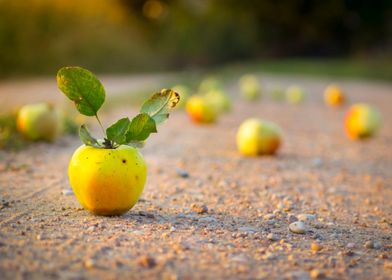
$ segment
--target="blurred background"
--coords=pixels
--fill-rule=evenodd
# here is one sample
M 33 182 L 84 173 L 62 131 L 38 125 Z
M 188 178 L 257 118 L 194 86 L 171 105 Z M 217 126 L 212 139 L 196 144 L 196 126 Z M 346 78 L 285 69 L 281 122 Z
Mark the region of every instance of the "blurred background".
M 323 1 L 309 0 L 261 0 L 257 1 L 219 0 L 12 0 L 0 0 L 0 78 L 45 75 L 53 76 L 60 67 L 67 65 L 79 65 L 99 73 L 130 73 L 209 69 L 230 65 L 250 64 L 256 69 L 275 72 L 297 72 L 312 73 L 316 71 L 388 80 L 392 80 L 392 0 L 327 0 Z

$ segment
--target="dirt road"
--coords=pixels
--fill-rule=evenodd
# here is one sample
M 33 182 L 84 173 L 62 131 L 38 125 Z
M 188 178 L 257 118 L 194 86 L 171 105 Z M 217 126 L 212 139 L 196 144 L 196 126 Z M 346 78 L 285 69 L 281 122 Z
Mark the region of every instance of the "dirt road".
M 263 75 L 264 86 L 271 88 L 278 84 L 282 86 L 295 82 L 302 85 L 309 94 L 305 103 L 298 106 L 275 102 L 267 98 L 255 105 L 237 101 L 232 113 L 222 117 L 216 125 L 197 126 L 189 122 L 184 112 L 176 111 L 151 139 L 142 151 L 149 167 L 147 183 L 141 200 L 132 210 L 120 217 L 97 217 L 80 208 L 75 196 L 68 191 L 67 166 L 72 153 L 81 143 L 78 139 L 69 137 L 52 144 L 38 143 L 19 153 L 0 152 L 0 279 L 324 279 L 392 279 L 392 86 L 387 84 L 346 81 L 340 83 L 348 93 L 350 102 L 366 101 L 378 106 L 383 116 L 384 127 L 378 137 L 365 142 L 352 142 L 344 136 L 342 124 L 345 109 L 329 109 L 322 104 L 321 90 L 331 81 Z M 243 119 L 250 116 L 260 117 L 276 122 L 285 133 L 284 144 L 277 157 L 243 158 L 237 153 L 234 140 L 236 129 Z M 288 231 L 288 225 L 299 218 L 308 220 L 305 234 L 296 234 Z M 122 115 L 136 113 L 123 106 L 102 117 L 109 123 Z M 231 95 L 236 95 L 236 88 L 229 85 Z

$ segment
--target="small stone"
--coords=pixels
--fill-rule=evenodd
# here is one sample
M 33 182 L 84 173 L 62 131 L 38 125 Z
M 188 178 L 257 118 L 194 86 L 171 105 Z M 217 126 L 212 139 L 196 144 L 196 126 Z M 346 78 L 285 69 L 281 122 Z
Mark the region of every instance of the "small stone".
M 96 263 L 94 259 L 88 258 L 90 259 L 85 260 L 84 265 L 86 268 L 90 269 L 96 266 Z
M 279 236 L 278 235 L 273 233 L 269 233 L 267 236 L 267 239 L 272 241 L 276 241 L 279 240 Z
M 300 221 L 307 222 L 311 222 L 316 220 L 316 216 L 311 214 L 300 214 L 298 215 L 297 216 L 298 220 Z
M 63 195 L 66 196 L 74 195 L 74 193 L 72 189 L 63 189 L 62 192 Z
M 91 226 L 87 228 L 88 233 L 89 232 L 93 232 L 96 231 L 97 227 L 95 226 Z
M 316 269 L 314 269 L 310 271 L 310 275 L 312 279 L 322 279 L 326 277 L 325 273 L 320 270 Z
M 178 175 L 183 178 L 188 178 L 189 176 L 189 174 L 186 170 L 178 168 L 176 170 L 177 175 Z
M 271 213 L 264 215 L 263 219 L 264 218 L 266 220 L 271 220 L 275 218 L 277 216 L 275 214 Z
M 201 218 L 200 217 L 199 222 L 209 223 L 213 223 L 217 221 L 216 218 L 210 216 L 206 216 L 206 217 Z
M 377 241 L 367 241 L 366 243 L 365 241 L 364 247 L 368 249 L 380 249 L 382 246 L 381 242 Z
M 143 267 L 150 268 L 154 267 L 156 264 L 156 262 L 154 258 L 150 256 L 146 255 L 141 257 L 140 257 L 137 262 L 138 265 Z
M 208 212 L 208 208 L 207 206 L 203 204 L 204 205 L 200 205 L 192 204 L 191 208 L 194 213 L 200 214 L 204 214 Z
M 294 233 L 300 234 L 304 234 L 306 229 L 305 226 L 305 224 L 301 221 L 297 221 L 292 223 L 289 225 L 289 230 Z
M 291 223 L 298 221 L 298 219 L 295 215 L 289 214 L 288 217 L 288 221 Z
M 176 227 L 172 226 L 170 228 L 170 232 L 172 232 L 176 231 Z
M 257 229 L 252 227 L 240 227 L 239 229 L 238 227 L 238 231 L 247 233 L 248 234 L 253 234 L 257 232 Z
M 351 243 L 349 243 L 345 246 L 349 249 L 351 249 L 355 248 L 355 244 L 350 242 Z
M 38 240 L 43 240 L 44 239 L 42 235 L 37 235 L 36 238 Z
M 311 249 L 312 251 L 317 252 L 321 250 L 323 248 L 322 245 L 318 244 L 320 243 L 313 242 L 311 245 Z

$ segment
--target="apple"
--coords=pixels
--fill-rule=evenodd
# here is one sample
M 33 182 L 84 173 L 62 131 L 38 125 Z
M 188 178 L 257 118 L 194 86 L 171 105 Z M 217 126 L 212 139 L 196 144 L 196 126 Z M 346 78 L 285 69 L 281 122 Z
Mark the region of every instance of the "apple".
M 296 85 L 291 85 L 293 86 L 289 86 L 286 90 L 286 99 L 289 103 L 296 104 L 302 103 L 305 98 L 305 94 L 301 87 L 300 87 Z
M 230 111 L 232 106 L 230 98 L 222 91 L 220 90 L 212 90 L 204 94 L 204 98 L 205 98 L 215 107 L 215 111 L 219 114 L 224 112 L 228 112 Z
M 215 122 L 218 116 L 218 114 L 216 110 L 216 108 L 208 99 L 203 96 L 199 95 L 195 95 L 191 97 L 187 100 L 186 106 L 186 110 L 188 114 L 192 121 L 196 123 L 211 123 Z
M 341 106 L 345 101 L 345 97 L 343 92 L 339 86 L 335 85 L 332 84 L 327 87 L 324 92 L 324 100 L 327 105 L 337 107 L 337 106 Z
M 268 121 L 256 118 L 251 118 L 244 121 L 240 126 L 237 132 L 236 138 L 237 142 L 237 147 L 240 153 L 245 156 L 270 155 L 275 154 L 282 142 L 282 134 L 280 128 L 275 124 Z
M 119 215 L 126 212 L 134 206 L 138 200 L 143 190 L 146 181 L 147 171 L 145 160 L 139 151 L 133 147 L 122 145 L 114 149 L 105 149 L 82 145 L 73 153 L 68 170 L 69 180 L 75 195 L 83 207 L 95 214 L 100 215 Z
M 62 126 L 63 118 L 61 112 L 52 105 L 45 103 L 39 103 L 35 104 L 31 104 L 23 106 L 19 111 L 17 115 L 17 129 L 22 135 L 28 139 L 33 141 L 40 140 L 53 141 L 58 137 L 62 130 Z
M 223 86 L 221 82 L 217 79 L 213 77 L 208 77 L 201 81 L 200 85 L 199 86 L 199 92 L 203 94 L 212 90 L 222 90 L 223 88 Z
M 240 86 L 240 90 L 242 95 L 246 100 L 253 101 L 260 99 L 261 95 L 261 90 L 260 85 L 257 79 L 254 75 L 253 75 L 248 74 L 241 77 L 239 82 Z
M 190 95 L 191 90 L 190 89 L 190 88 L 184 85 L 177 85 L 172 88 L 172 89 L 177 92 L 180 96 L 180 100 L 177 106 L 177 108 L 185 108 L 186 102 Z
M 359 139 L 363 139 L 371 137 L 377 133 L 381 126 L 381 116 L 378 110 L 374 107 L 364 103 L 359 103 L 350 107 L 346 114 L 344 124 L 346 133 L 348 137 L 354 140 Z

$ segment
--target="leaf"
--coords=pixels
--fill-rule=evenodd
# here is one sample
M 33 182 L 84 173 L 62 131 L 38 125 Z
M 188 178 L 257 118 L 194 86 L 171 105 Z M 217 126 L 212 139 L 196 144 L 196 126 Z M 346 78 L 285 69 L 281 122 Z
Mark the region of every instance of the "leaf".
M 78 111 L 82 114 L 88 116 L 95 116 L 105 100 L 105 90 L 103 86 L 93 73 L 80 67 L 64 67 L 59 70 L 57 74 L 57 81 L 58 87 L 70 100 L 74 102 Z
M 103 146 L 98 142 L 98 140 L 93 137 L 92 137 L 90 133 L 85 125 L 81 125 L 80 129 L 79 130 L 79 136 L 81 140 L 85 145 L 100 148 Z
M 180 97 L 178 93 L 170 89 L 162 89 L 161 92 L 156 93 L 148 100 L 142 105 L 140 112 L 148 114 L 155 122 L 157 124 L 164 122 L 169 116 L 169 111 L 177 105 L 180 99 Z
M 140 113 L 142 114 L 138 114 L 135 118 L 133 118 L 129 126 L 129 129 L 126 135 L 126 142 L 129 143 L 136 141 L 136 142 L 141 141 L 143 141 L 147 139 L 151 133 L 153 133 L 157 132 L 155 120 L 149 116 L 149 115 L 145 113 Z
M 131 142 L 124 144 L 135 148 L 143 148 L 145 145 L 145 141 L 131 141 Z
M 126 138 L 126 134 L 128 131 L 131 122 L 130 122 L 129 118 L 126 117 L 119 120 L 108 128 L 106 130 L 106 134 L 108 139 L 115 142 L 116 143 L 121 145 L 127 143 Z

